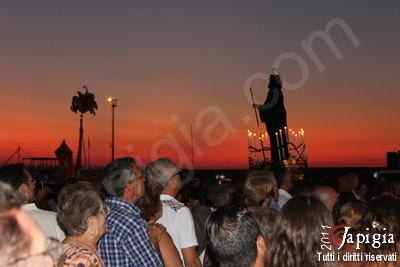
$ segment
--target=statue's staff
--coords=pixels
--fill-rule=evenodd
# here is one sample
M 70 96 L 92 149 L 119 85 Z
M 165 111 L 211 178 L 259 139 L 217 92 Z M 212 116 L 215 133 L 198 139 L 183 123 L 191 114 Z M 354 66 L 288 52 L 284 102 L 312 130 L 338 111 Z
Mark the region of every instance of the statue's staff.
M 260 128 L 258 114 L 256 108 L 254 107 L 255 101 L 254 103 L 254 98 L 253 93 L 251 88 L 250 87 L 251 98 L 252 96 L 253 107 L 256 117 L 257 124 L 259 136 L 259 138 L 261 141 L 261 149 L 263 157 L 264 163 L 266 159 L 265 154 L 264 146 L 263 142 L 263 138 L 261 138 L 261 130 Z

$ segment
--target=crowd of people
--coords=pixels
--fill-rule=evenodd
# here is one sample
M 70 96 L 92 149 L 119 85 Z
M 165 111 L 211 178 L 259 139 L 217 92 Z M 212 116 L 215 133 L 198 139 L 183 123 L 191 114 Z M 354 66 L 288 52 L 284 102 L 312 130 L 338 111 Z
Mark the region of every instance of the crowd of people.
M 75 180 L 68 181 L 59 192 L 48 193 L 56 196 L 55 205 L 42 205 L 46 195 L 36 191 L 36 181 L 22 164 L 12 164 L 0 168 L 0 266 L 77 266 L 81 267 L 158 266 L 177 267 L 181 266 L 238 267 L 280 266 L 287 267 L 342 266 L 400 266 L 400 260 L 396 257 L 400 247 L 400 179 L 392 181 L 382 178 L 374 184 L 365 184 L 354 172 L 338 177 L 329 176 L 316 179 L 298 179 L 284 164 L 276 164 L 262 168 L 249 170 L 243 179 L 227 183 L 212 183 L 209 179 L 184 181 L 185 173 L 169 158 L 157 159 L 142 170 L 132 157 L 115 159 L 104 168 L 104 175 L 97 184 Z M 350 255 L 363 254 L 364 258 L 349 260 L 338 256 L 346 253 Z M 351 242 L 346 238 L 351 235 L 364 237 L 363 242 Z M 385 260 L 371 259 L 370 255 L 386 255 Z M 384 240 L 379 241 L 379 247 L 375 241 L 378 236 Z

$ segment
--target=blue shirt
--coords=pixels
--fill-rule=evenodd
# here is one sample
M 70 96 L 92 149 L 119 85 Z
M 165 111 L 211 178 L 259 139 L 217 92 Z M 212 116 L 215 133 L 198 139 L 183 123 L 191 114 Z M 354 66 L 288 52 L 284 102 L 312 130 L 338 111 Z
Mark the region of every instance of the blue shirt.
M 111 211 L 110 215 L 106 218 L 107 233 L 98 241 L 98 250 L 101 257 L 107 267 L 116 267 L 121 266 L 125 267 L 132 266 L 163 266 L 151 242 L 148 227 L 145 221 L 140 215 L 140 210 L 134 204 L 120 198 L 110 197 L 104 201 L 104 205 L 109 207 Z
M 279 207 L 278 203 L 277 203 L 273 200 L 272 199 L 269 205 L 269 208 L 273 209 L 277 211 L 280 211 L 280 207 Z

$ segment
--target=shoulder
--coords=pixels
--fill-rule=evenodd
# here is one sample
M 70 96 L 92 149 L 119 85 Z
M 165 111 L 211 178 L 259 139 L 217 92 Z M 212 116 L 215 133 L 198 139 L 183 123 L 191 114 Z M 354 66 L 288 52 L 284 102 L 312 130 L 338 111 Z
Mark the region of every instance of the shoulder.
M 100 261 L 97 256 L 87 249 L 76 245 L 72 245 L 68 243 L 63 244 L 63 248 L 62 252 L 57 261 L 57 267 L 71 266 L 88 267 L 101 267 L 102 265 Z
M 167 200 L 162 200 L 163 205 L 164 205 L 170 208 L 174 211 L 176 212 L 182 209 L 187 208 L 184 204 L 178 201 L 174 200 L 169 200 L 169 199 Z

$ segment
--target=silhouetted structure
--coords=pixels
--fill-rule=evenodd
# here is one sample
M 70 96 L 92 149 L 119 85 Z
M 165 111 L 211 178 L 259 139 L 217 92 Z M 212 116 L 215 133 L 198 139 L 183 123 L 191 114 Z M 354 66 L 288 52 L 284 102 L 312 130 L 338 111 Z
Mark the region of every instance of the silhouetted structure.
M 279 140 L 278 142 L 276 134 L 281 129 L 282 131 L 286 125 L 287 127 L 286 111 L 284 105 L 284 98 L 281 90 L 282 88 L 282 83 L 279 75 L 270 75 L 270 78 L 268 86 L 269 90 L 264 105 L 255 105 L 255 107 L 259 109 L 260 119 L 263 122 L 265 122 L 267 131 L 270 139 L 271 159 L 275 161 L 279 161 L 278 146 L 284 145 L 284 149 L 285 155 L 281 155 L 281 159 L 285 159 L 288 155 L 287 140 L 285 135 L 283 135 L 283 144 L 281 144 Z

